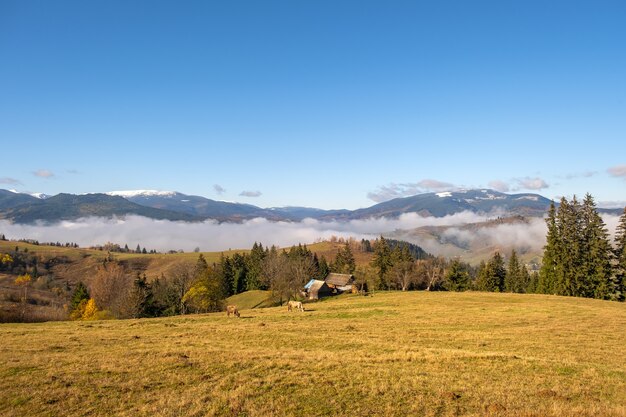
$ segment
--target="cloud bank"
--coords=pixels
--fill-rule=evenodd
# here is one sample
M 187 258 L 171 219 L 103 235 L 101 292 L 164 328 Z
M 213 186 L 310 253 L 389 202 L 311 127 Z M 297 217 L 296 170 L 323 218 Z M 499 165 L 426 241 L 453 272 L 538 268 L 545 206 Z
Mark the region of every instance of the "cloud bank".
M 259 191 L 243 191 L 238 195 L 245 197 L 250 197 L 254 198 L 259 197 L 263 194 Z
M 344 222 L 336 221 L 325 222 L 307 218 L 300 222 L 275 222 L 259 218 L 240 223 L 220 223 L 213 221 L 190 223 L 150 219 L 138 216 L 128 216 L 124 218 L 86 218 L 75 221 L 66 221 L 51 225 L 22 225 L 0 220 L 0 232 L 10 239 L 30 238 L 45 242 L 75 242 L 84 247 L 111 242 L 133 247 L 139 244 L 143 247 L 165 251 L 172 249 L 190 251 L 197 247 L 204 251 L 250 248 L 254 242 L 285 247 L 300 243 L 310 243 L 333 236 L 374 239 L 381 234 L 405 239 L 417 244 L 433 254 L 447 256 L 457 255 L 459 250 L 451 251 L 448 243 L 475 248 L 481 245 L 508 248 L 540 250 L 545 243 L 546 226 L 543 219 L 533 218 L 527 223 L 500 224 L 492 227 L 474 227 L 470 230 L 461 226 L 472 223 L 478 223 L 495 218 L 468 212 L 443 217 L 422 217 L 415 213 L 405 214 L 396 219 L 380 218 Z M 430 236 L 406 232 L 425 226 L 446 226 L 438 240 Z M 611 234 L 618 223 L 619 217 L 606 215 L 604 219 Z

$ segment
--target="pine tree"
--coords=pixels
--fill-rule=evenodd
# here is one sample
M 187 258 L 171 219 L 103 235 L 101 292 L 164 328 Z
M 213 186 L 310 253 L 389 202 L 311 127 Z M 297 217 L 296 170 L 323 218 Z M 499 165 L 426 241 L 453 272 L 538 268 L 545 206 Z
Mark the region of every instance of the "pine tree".
M 608 238 L 608 234 L 603 221 L 598 213 L 592 196 L 588 193 L 584 199 L 581 213 L 582 221 L 582 244 L 583 250 L 582 269 L 585 276 L 581 281 L 576 295 L 586 297 L 593 297 L 603 299 L 610 299 L 615 290 L 611 279 L 612 271 L 611 261 L 612 251 Z
M 476 280 L 474 284 L 474 289 L 481 291 L 487 291 L 487 285 L 488 277 L 489 273 L 487 265 L 485 261 L 481 261 L 478 267 L 477 271 Z
M 70 303 L 70 311 L 74 311 L 83 300 L 88 300 L 90 297 L 87 287 L 81 282 L 79 282 L 76 287 L 72 295 Z
M 554 293 L 558 260 L 559 242 L 558 230 L 556 222 L 556 208 L 554 202 L 551 203 L 546 221 L 548 230 L 547 235 L 547 241 L 544 250 L 542 266 L 539 275 L 536 291 L 539 293 L 550 294 Z
M 612 292 L 608 295 L 611 300 L 624 301 L 626 297 L 626 217 L 626 208 L 625 208 L 616 229 L 614 254 L 616 263 L 612 277 Z
M 498 251 L 496 252 L 488 264 L 488 270 L 489 274 L 488 276 L 487 287 L 488 291 L 503 292 L 504 290 L 504 282 L 506 275 L 506 270 L 504 264 L 504 260 Z
M 508 266 L 504 283 L 504 290 L 508 292 L 520 293 L 525 292 L 527 284 L 525 281 L 524 273 L 525 267 L 520 264 L 515 250 L 512 250 L 509 260 Z
M 330 272 L 330 268 L 326 259 L 324 255 L 322 255 L 320 259 L 319 259 L 317 279 L 322 280 L 323 280 L 327 277 Z
M 371 262 L 371 266 L 377 269 L 380 284 L 380 288 L 385 289 L 389 289 L 389 284 L 386 279 L 386 275 L 387 271 L 391 268 L 392 264 L 391 259 L 391 252 L 388 244 L 386 240 L 381 236 L 377 241 L 375 245 L 374 252 L 374 256 Z
M 470 281 L 469 271 L 464 267 L 458 259 L 454 259 L 451 264 L 445 277 L 446 281 L 445 288 L 451 291 L 464 291 L 468 289 Z
M 255 242 L 250 253 L 246 258 L 246 289 L 249 290 L 262 288 L 261 281 L 262 268 L 263 260 L 265 259 L 266 253 L 261 243 Z
M 237 282 L 235 282 L 234 275 L 232 260 L 226 256 L 222 252 L 219 264 L 224 285 L 228 290 L 226 291 L 228 296 L 236 294 L 239 287 Z

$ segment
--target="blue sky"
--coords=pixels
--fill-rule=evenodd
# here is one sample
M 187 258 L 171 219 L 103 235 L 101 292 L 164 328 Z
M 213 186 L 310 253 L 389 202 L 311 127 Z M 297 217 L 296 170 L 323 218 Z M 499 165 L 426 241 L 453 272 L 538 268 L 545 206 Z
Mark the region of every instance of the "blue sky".
M 0 187 L 52 194 L 94 192 L 129 189 L 162 189 L 265 206 L 302 205 L 329 208 L 358 208 L 395 196 L 460 187 L 491 187 L 512 191 L 530 191 L 553 197 L 591 192 L 599 200 L 626 202 L 626 3 L 622 1 L 475 1 L 418 2 L 414 1 L 236 1 L 232 2 L 94 1 L 14 1 L 0 0 Z

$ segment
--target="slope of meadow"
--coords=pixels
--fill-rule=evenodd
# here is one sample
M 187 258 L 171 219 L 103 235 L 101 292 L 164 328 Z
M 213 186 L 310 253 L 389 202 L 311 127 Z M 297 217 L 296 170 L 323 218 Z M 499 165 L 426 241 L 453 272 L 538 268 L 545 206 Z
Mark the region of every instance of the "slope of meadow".
M 306 312 L 287 312 L 285 307 L 243 310 L 241 319 L 227 318 L 225 313 L 142 320 L 0 325 L 0 416 L 44 415 L 49 416 L 163 416 L 404 415 L 626 416 L 626 304 L 620 303 L 549 296 L 482 293 L 410 293 L 376 293 L 373 297 L 345 296 L 306 305 Z

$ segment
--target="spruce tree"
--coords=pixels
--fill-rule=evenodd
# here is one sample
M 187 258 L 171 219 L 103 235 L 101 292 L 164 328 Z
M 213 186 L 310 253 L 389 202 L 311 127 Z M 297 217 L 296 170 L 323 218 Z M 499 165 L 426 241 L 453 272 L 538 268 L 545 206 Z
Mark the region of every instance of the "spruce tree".
M 521 266 L 518 259 L 516 251 L 512 250 L 509 260 L 504 283 L 504 290 L 507 292 L 512 292 L 519 293 L 524 292 L 525 288 L 523 281 L 523 274 L 522 269 L 526 267 Z
M 556 220 L 556 208 L 554 202 L 551 203 L 546 221 L 547 225 L 547 240 L 546 245 L 544 248 L 543 260 L 537 283 L 536 293 L 550 294 L 554 293 L 558 260 L 559 240 L 558 230 Z
M 487 291 L 504 292 L 504 282 L 506 275 L 506 270 L 504 265 L 504 261 L 502 257 L 499 252 L 496 252 L 490 261 L 487 266 L 488 273 L 486 287 Z
M 603 299 L 609 299 L 614 292 L 613 283 L 611 279 L 612 271 L 611 261 L 612 251 L 608 238 L 608 234 L 603 221 L 598 213 L 592 196 L 588 193 L 584 199 L 581 213 L 582 223 L 582 272 L 584 275 L 579 284 L 578 291 L 576 295 L 586 297 L 593 297 Z
M 474 284 L 474 288 L 479 291 L 488 291 L 487 287 L 489 272 L 486 262 L 482 260 L 479 266 L 477 272 L 476 280 Z
M 377 273 L 379 280 L 379 284 L 381 289 L 389 289 L 389 284 L 386 279 L 386 275 L 387 271 L 391 268 L 392 264 L 391 259 L 391 251 L 387 242 L 384 237 L 380 236 L 375 245 L 374 252 L 374 256 L 371 262 L 371 266 L 377 269 Z
M 620 301 L 624 301 L 626 297 L 626 215 L 626 208 L 625 208 L 616 229 L 615 242 L 615 248 L 614 252 L 615 256 L 615 265 L 614 272 L 612 276 L 612 290 L 609 296 L 610 299 Z
M 461 263 L 458 259 L 454 259 L 451 264 L 446 274 L 446 280 L 445 287 L 450 291 L 464 291 L 468 289 L 470 281 L 470 277 L 467 270 Z
M 324 255 L 323 254 L 319 260 L 318 268 L 317 279 L 322 280 L 323 280 L 327 277 L 330 272 L 330 268 L 326 259 Z
M 72 311 L 84 300 L 88 300 L 90 297 L 87 287 L 81 282 L 79 282 L 76 287 L 72 295 L 70 306 L 70 311 Z

